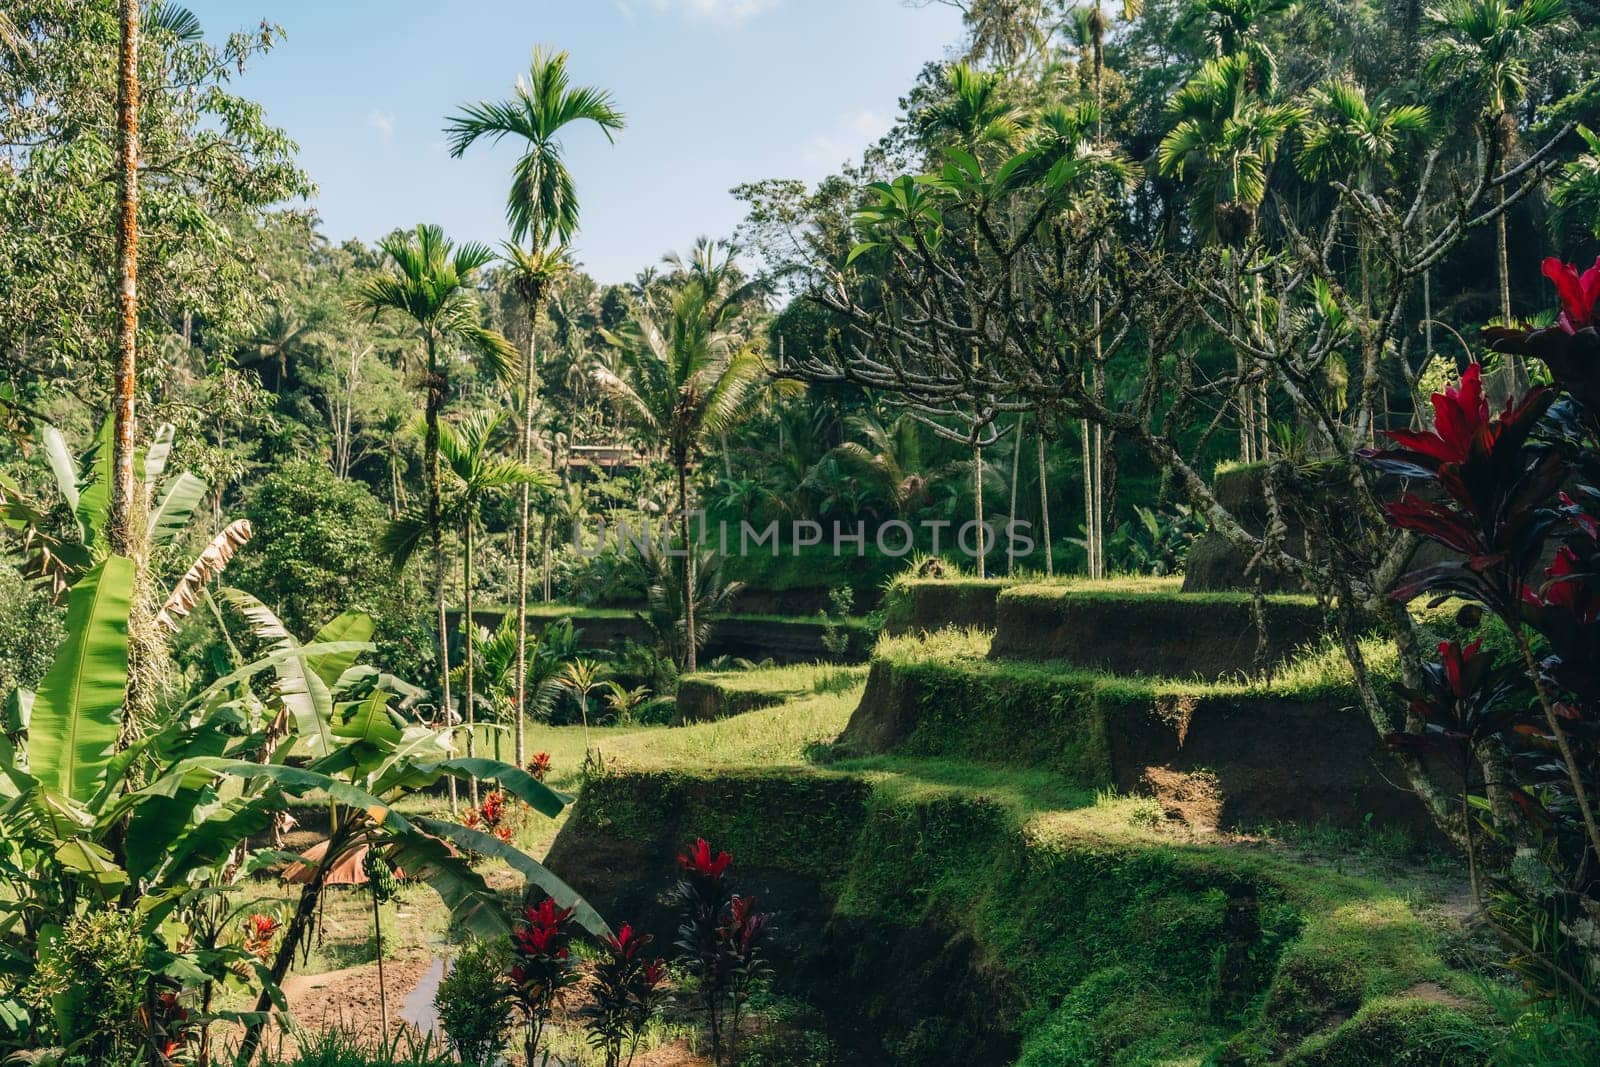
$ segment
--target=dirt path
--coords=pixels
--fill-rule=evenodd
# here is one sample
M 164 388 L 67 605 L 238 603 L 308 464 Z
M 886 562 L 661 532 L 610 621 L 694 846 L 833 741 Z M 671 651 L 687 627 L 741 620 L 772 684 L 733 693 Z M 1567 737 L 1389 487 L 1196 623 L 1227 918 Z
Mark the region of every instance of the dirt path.
M 377 964 L 371 963 L 319 974 L 289 976 L 283 986 L 293 1017 L 305 1029 L 315 1031 L 338 1029 L 354 1032 L 364 1038 L 375 1038 L 382 1032 Z M 430 956 L 385 960 L 384 969 L 391 1033 L 408 1027 L 400 1018 L 402 1005 L 432 964 Z

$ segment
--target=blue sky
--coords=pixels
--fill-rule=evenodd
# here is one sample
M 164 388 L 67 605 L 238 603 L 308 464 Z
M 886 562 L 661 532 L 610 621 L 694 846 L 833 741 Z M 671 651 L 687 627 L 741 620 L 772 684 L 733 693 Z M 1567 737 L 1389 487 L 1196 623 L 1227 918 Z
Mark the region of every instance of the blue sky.
M 249 68 L 234 88 L 265 105 L 269 117 L 301 145 L 301 161 L 320 189 L 316 204 L 329 237 L 373 239 L 398 226 L 437 221 L 456 240 L 498 241 L 504 237 L 504 198 L 514 147 L 480 144 L 456 161 L 443 146 L 443 119 L 461 103 L 506 95 L 538 43 L 569 50 L 574 79 L 612 89 L 630 122 L 613 147 L 591 127 L 566 137 L 568 163 L 578 183 L 583 212 L 577 257 L 601 282 L 623 282 L 670 250 L 686 249 L 698 235 L 728 236 L 743 214 L 727 190 L 743 181 L 779 177 L 814 181 L 837 169 L 884 132 L 924 62 L 943 57 L 961 36 L 959 13 L 941 4 L 911 9 L 897 0 L 455 0 L 419 4 L 411 0 L 185 0 L 214 39 L 267 18 L 287 30 L 287 40 Z

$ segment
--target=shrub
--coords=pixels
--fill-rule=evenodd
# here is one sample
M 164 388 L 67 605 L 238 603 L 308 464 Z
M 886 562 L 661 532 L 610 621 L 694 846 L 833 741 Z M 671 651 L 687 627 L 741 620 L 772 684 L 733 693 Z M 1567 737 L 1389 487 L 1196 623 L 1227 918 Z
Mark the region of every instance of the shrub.
M 696 994 L 699 1009 L 705 1013 L 711 1039 L 713 1062 L 723 1064 L 725 1051 L 731 1058 L 737 1043 L 740 1018 L 756 981 L 768 971 L 762 952 L 771 917 L 755 910 L 756 898 L 735 895 L 726 876 L 733 859 L 726 851 L 715 854 L 703 837 L 678 860 L 685 875 L 674 891 L 683 917 L 677 943 L 681 956 L 698 983 Z
M 591 1003 L 585 1008 L 590 1044 L 604 1056 L 605 1067 L 619 1067 L 623 1064 L 631 1064 L 647 1026 L 657 1009 L 657 993 L 665 974 L 665 961 L 648 957 L 642 952 L 653 940 L 650 935 L 637 933 L 631 925 L 624 923 L 615 936 L 603 938 L 601 955 L 594 969 Z
M 135 912 L 113 907 L 69 918 L 52 940 L 42 936 L 38 965 L 23 993 L 40 1033 L 35 1036 L 88 1057 L 88 1063 L 113 1062 L 138 1055 L 145 1046 L 139 1023 L 147 979 L 139 917 Z
M 1423 595 L 1469 601 L 1457 619 L 1468 630 L 1494 616 L 1511 636 L 1515 654 L 1503 663 L 1483 643 L 1440 642 L 1437 656 L 1399 696 L 1409 712 L 1405 730 L 1390 734 L 1389 744 L 1452 769 L 1474 891 L 1513 954 L 1513 967 L 1529 988 L 1600 1017 L 1600 941 L 1593 922 L 1600 909 L 1600 659 L 1600 488 L 1600 338 L 1594 314 L 1600 297 L 1600 263 L 1584 274 L 1551 258 L 1543 271 L 1557 286 L 1563 308 L 1558 324 L 1545 329 L 1490 328 L 1485 333 L 1498 351 L 1539 358 L 1552 378 L 1492 412 L 1480 364 L 1469 364 L 1457 385 L 1434 395 L 1432 429 L 1388 431 L 1393 448 L 1362 453 L 1372 467 L 1421 487 L 1386 506 L 1389 524 L 1437 543 L 1447 558 L 1401 578 L 1391 596 L 1402 603 Z M 1481 825 L 1504 857 L 1520 850 L 1539 857 L 1544 869 L 1532 878 L 1474 847 L 1481 811 L 1493 813 Z M 1502 791 L 1486 798 L 1471 795 L 1495 776 Z
M 512 1004 L 507 998 L 506 974 L 509 962 L 503 946 L 474 938 L 462 946 L 435 995 L 434 1005 L 451 1048 L 464 1064 L 483 1067 L 496 1063 L 505 1046 L 506 1031 L 510 1023 Z
M 572 910 L 559 908 L 551 898 L 525 907 L 522 922 L 511 936 L 511 965 L 507 973 L 510 985 L 511 1002 L 519 1015 L 523 1033 L 524 1062 L 530 1066 L 539 1062 L 538 1053 L 559 994 L 578 979 L 570 954 L 570 933 Z

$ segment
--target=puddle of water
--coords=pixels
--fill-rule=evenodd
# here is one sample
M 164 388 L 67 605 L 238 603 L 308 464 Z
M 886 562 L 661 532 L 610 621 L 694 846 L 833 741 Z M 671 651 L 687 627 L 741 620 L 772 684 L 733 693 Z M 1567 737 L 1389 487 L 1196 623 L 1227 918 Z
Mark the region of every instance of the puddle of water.
M 423 1036 L 432 1036 L 442 1039 L 444 1035 L 440 1029 L 438 1015 L 434 1002 L 436 993 L 446 973 L 447 965 L 445 959 L 435 956 L 413 990 L 406 996 L 400 1009 L 400 1019 L 414 1027 Z

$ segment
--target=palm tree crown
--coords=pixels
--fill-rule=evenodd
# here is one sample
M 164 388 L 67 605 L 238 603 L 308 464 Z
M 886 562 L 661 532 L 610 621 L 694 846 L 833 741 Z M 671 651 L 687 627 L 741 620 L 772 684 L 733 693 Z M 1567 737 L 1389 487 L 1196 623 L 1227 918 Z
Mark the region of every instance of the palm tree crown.
M 1158 161 L 1162 174 L 1194 180 L 1193 219 L 1202 237 L 1233 241 L 1247 235 L 1254 226 L 1255 213 L 1265 196 L 1267 171 L 1282 141 L 1301 118 L 1301 110 L 1291 105 L 1266 103 L 1251 89 L 1252 65 L 1248 57 L 1238 54 L 1207 61 L 1188 83 L 1174 95 L 1168 110 L 1177 122 L 1159 144 Z
M 371 312 L 375 317 L 386 311 L 399 312 L 412 320 L 430 349 L 442 342 L 459 341 L 479 356 L 497 380 L 508 380 L 518 364 L 518 353 L 502 334 L 482 325 L 481 310 L 473 288 L 479 271 L 495 258 L 493 253 L 485 244 L 469 243 L 456 247 L 437 225 L 419 224 L 414 231 L 394 233 L 379 242 L 379 247 L 392 260 L 394 271 L 372 275 L 357 284 L 355 303 L 359 309 Z
M 1424 64 L 1428 79 L 1442 81 L 1444 90 L 1469 97 L 1486 109 L 1491 119 L 1499 119 L 1527 95 L 1533 46 L 1541 32 L 1565 16 L 1565 0 L 1527 0 L 1515 5 L 1509 0 L 1445 0 L 1425 11 L 1425 20 L 1438 39 Z
M 1386 172 L 1406 141 L 1420 136 L 1427 131 L 1430 117 L 1428 108 L 1421 105 L 1398 105 L 1390 107 L 1369 104 L 1359 86 L 1340 79 L 1311 92 L 1311 118 L 1302 131 L 1301 144 L 1295 158 L 1300 171 L 1310 178 L 1337 179 L 1355 175 L 1364 188 L 1380 173 Z
M 446 126 L 452 156 L 459 157 L 477 140 L 487 137 L 493 144 L 510 135 L 525 140 L 526 149 L 513 168 L 513 183 L 507 199 L 507 217 L 514 242 L 531 238 L 541 248 L 552 235 L 565 245 L 577 228 L 578 208 L 572 177 L 563 163 L 559 133 L 574 122 L 593 121 L 609 139 L 626 124 L 624 115 L 615 105 L 612 94 L 599 88 L 572 85 L 567 69 L 568 54 L 536 48 L 527 77 L 519 77 L 512 100 L 484 101 L 463 107 Z
M 640 309 L 631 323 L 609 339 L 624 352 L 629 374 L 626 379 L 601 366 L 594 370 L 596 385 L 622 408 L 629 419 L 667 453 L 675 465 L 687 464 L 707 440 L 740 419 L 747 399 L 766 374 L 765 363 L 753 344 L 740 344 L 732 334 L 718 328 L 715 321 L 716 302 L 699 281 L 691 281 L 675 294 L 663 322 L 646 309 Z

